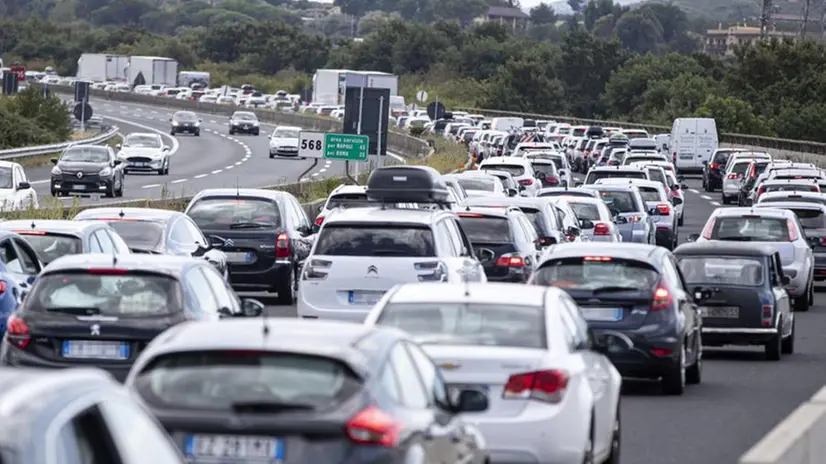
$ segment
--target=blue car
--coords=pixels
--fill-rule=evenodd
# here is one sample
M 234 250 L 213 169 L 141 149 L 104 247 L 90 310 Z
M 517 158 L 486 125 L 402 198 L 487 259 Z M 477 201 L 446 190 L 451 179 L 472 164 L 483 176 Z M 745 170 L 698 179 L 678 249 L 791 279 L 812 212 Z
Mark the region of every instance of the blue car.
M 36 253 L 29 243 L 18 234 L 6 231 L 0 231 L 0 335 L 4 335 L 6 330 L 6 322 L 10 314 L 15 310 L 22 299 L 31 287 L 43 266 Z

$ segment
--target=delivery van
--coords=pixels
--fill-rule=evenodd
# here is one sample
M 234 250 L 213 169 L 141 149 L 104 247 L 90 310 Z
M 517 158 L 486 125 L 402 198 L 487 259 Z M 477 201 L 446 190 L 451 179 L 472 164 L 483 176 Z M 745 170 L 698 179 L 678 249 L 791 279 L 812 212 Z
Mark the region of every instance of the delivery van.
M 718 135 L 715 120 L 710 118 L 678 118 L 673 122 L 670 140 L 670 147 L 672 154 L 672 158 L 678 173 L 702 173 L 704 164 L 710 160 L 713 153 L 718 147 Z

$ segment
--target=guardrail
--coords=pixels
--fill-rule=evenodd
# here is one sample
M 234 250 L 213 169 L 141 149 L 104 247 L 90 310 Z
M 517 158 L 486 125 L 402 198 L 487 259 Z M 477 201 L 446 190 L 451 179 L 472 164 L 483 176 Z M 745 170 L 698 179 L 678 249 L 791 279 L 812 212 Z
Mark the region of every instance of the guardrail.
M 202 113 L 231 116 L 233 112 L 240 110 L 255 112 L 260 121 L 281 125 L 297 126 L 302 128 L 324 132 L 341 132 L 343 123 L 339 120 L 316 117 L 310 115 L 298 113 L 286 113 L 265 109 L 250 109 L 233 106 L 198 102 L 173 98 L 122 92 L 108 92 L 96 89 L 90 89 L 91 96 L 107 100 L 165 107 L 182 110 L 189 110 Z M 388 131 L 388 137 L 387 146 L 395 153 L 408 157 L 423 157 L 431 151 L 426 141 L 411 136 Z M 53 92 L 73 95 L 74 87 L 50 85 L 49 89 Z
M 119 130 L 118 126 L 112 126 L 104 132 L 99 135 L 86 139 L 56 144 L 0 150 L 0 160 L 16 159 L 21 158 L 59 152 L 71 145 L 80 144 L 98 144 L 106 141 L 116 136 Z
M 739 464 L 822 464 L 826 459 L 826 385 L 808 401 L 802 404 L 740 458 Z

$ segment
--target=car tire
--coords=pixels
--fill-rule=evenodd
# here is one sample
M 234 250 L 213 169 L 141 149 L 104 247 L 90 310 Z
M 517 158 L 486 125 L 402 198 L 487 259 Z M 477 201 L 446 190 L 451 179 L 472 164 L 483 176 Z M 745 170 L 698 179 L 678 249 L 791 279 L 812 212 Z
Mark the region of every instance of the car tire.
M 697 345 L 697 350 L 696 361 L 692 365 L 687 368 L 686 373 L 686 384 L 696 385 L 702 383 L 702 343 L 701 338 L 698 338 Z
M 116 196 L 119 197 L 123 197 L 124 191 L 124 184 L 123 177 L 121 177 L 120 182 L 120 186 L 115 193 Z
M 684 224 L 684 216 L 682 215 L 681 214 L 678 220 L 678 226 L 683 226 Z
M 680 347 L 680 357 L 676 363 L 669 367 L 667 371 L 663 373 L 661 380 L 661 385 L 663 393 L 667 395 L 676 396 L 682 395 L 684 393 L 686 382 L 686 371 L 685 364 L 686 360 L 685 347 Z
M 234 135 L 235 133 L 235 131 L 231 129 L 229 131 L 229 135 Z
M 813 284 L 809 283 L 805 294 L 793 300 L 793 312 L 805 312 L 809 310 L 810 306 L 810 298 L 812 291 Z
M 177 135 L 176 134 L 176 133 L 173 129 L 171 132 L 170 130 L 170 135 L 173 136 Z
M 257 131 L 254 131 L 253 135 L 255 136 L 259 136 L 260 132 L 260 130 L 255 130 Z
M 287 283 L 276 288 L 277 297 L 276 300 L 277 304 L 282 305 L 292 305 L 295 301 L 295 270 L 291 269 L 290 274 L 289 272 L 290 277 Z
M 591 424 L 589 427 L 589 432 L 585 447 L 583 454 L 582 464 L 596 464 L 595 457 L 595 442 L 594 435 L 595 437 L 594 429 L 595 425 L 594 424 L 595 421 L 593 412 L 592 415 Z
M 781 359 L 782 351 L 782 337 L 779 331 L 765 344 L 765 356 L 768 361 L 778 361 Z
M 794 353 L 795 335 L 795 322 L 793 318 L 791 334 L 787 337 L 782 339 L 781 344 L 781 353 L 785 355 L 792 354 Z
M 199 137 L 200 135 L 200 131 L 195 131 L 194 134 L 194 136 Z
M 724 205 L 728 205 L 732 202 L 723 194 L 721 194 L 721 203 Z
M 51 189 L 51 191 L 50 191 L 52 196 L 54 197 L 58 197 L 59 196 L 59 192 L 55 191 L 57 190 Z
M 115 187 L 114 186 L 114 180 L 112 180 L 107 186 L 106 190 L 105 195 L 108 198 L 114 198 L 116 195 Z
M 269 158 L 272 159 L 276 156 L 272 153 L 269 153 Z

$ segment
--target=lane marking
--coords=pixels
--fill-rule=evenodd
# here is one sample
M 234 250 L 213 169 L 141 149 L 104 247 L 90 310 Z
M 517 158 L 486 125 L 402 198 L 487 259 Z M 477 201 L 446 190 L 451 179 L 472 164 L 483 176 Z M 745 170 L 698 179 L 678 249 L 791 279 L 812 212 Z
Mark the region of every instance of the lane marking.
M 698 190 L 694 189 L 689 189 L 689 191 L 691 191 L 693 193 L 698 194 L 699 192 Z
M 719 203 L 715 201 L 711 201 L 710 204 L 716 206 L 720 206 L 720 203 Z
M 160 184 L 148 184 L 150 185 L 145 185 L 141 187 L 142 189 L 155 188 L 162 187 L 162 185 Z
M 210 174 L 200 174 L 193 177 L 196 179 L 198 179 L 203 178 L 208 176 Z
M 189 179 L 184 178 L 182 179 L 178 179 L 170 182 L 171 184 L 175 184 L 185 182 Z
M 217 174 L 222 172 L 223 170 L 221 169 L 217 169 L 219 170 L 215 170 L 210 173 L 212 174 Z
M 702 197 L 703 199 L 711 201 L 711 197 L 710 197 L 706 195 L 701 195 L 701 199 Z

